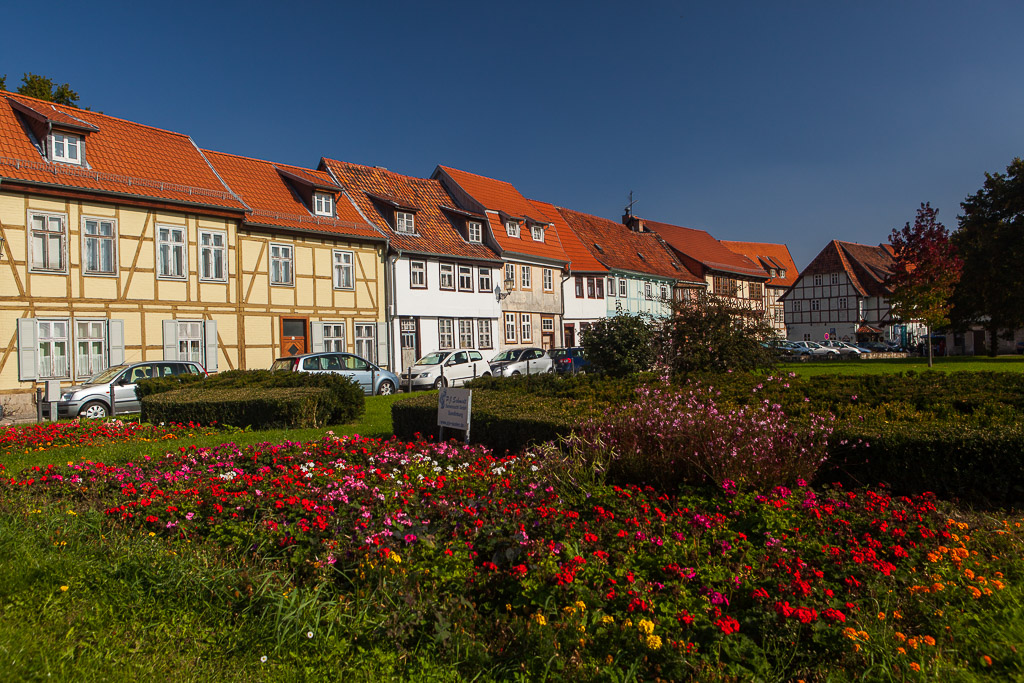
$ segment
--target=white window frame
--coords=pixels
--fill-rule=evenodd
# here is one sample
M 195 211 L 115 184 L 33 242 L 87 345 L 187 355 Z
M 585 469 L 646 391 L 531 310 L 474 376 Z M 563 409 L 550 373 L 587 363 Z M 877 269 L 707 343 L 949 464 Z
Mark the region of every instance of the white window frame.
M 513 284 L 511 289 L 516 289 L 516 281 L 515 264 L 510 263 L 506 263 L 504 267 L 505 274 L 505 278 L 504 278 L 506 282 L 511 281 Z
M 204 349 L 205 345 L 203 320 L 175 320 L 176 326 L 177 355 L 175 360 L 194 361 L 204 366 Z
M 811 311 L 819 311 L 820 309 L 820 300 L 818 299 L 812 299 L 811 302 Z
M 345 250 L 334 249 L 332 254 L 333 266 L 333 286 L 335 290 L 354 290 L 354 286 L 355 274 L 354 269 L 355 259 L 354 252 Z
M 606 286 L 607 294 L 608 298 L 616 298 L 616 285 L 615 278 L 611 277 L 608 277 Z
M 844 310 L 848 309 L 848 301 L 847 297 L 840 297 L 838 300 L 838 310 Z
M 456 290 L 455 268 L 454 264 L 441 263 L 439 266 L 439 287 L 441 290 L 452 291 Z
M 477 319 L 478 345 L 478 349 L 492 349 L 493 345 L 492 328 L 490 319 Z
M 81 220 L 81 264 L 83 276 L 116 276 L 118 272 L 117 227 L 116 219 L 103 217 L 83 216 Z M 102 267 L 103 246 L 109 247 L 110 268 L 105 271 Z M 97 268 L 91 268 L 89 262 L 92 249 L 94 247 L 97 263 Z M 109 226 L 109 234 L 100 233 L 104 225 Z M 97 232 L 89 234 L 90 224 L 94 225 Z
M 109 345 L 107 319 L 75 319 L 72 323 L 74 330 L 74 368 L 75 376 L 79 378 L 88 378 L 108 368 L 108 353 Z M 87 344 L 86 355 L 81 353 L 82 344 Z M 81 363 L 82 357 L 86 357 L 86 363 Z M 95 351 L 98 344 L 98 355 Z M 85 327 L 84 334 L 81 328 Z
M 189 272 L 187 254 L 188 233 L 187 226 L 163 224 L 156 224 L 157 279 L 186 280 Z M 165 263 L 162 254 L 166 251 L 169 260 Z M 168 232 L 166 239 L 162 234 L 163 230 Z M 174 235 L 180 235 L 180 240 L 174 239 Z
M 356 321 L 354 324 L 354 354 L 372 363 L 376 363 L 376 332 L 377 326 L 375 322 L 362 322 Z
M 661 284 L 659 292 L 661 301 L 668 301 L 669 299 L 668 287 L 664 284 Z
M 29 237 L 27 245 L 27 256 L 30 272 L 36 272 L 60 274 L 68 272 L 67 265 L 67 243 L 68 235 L 66 214 L 37 211 L 29 211 L 27 221 Z M 40 258 L 37 258 L 36 243 L 37 238 L 41 239 Z M 53 267 L 53 249 L 56 248 L 57 267 Z M 37 228 L 34 224 L 36 218 L 42 219 L 42 226 Z M 56 223 L 57 229 L 52 229 Z
M 427 265 L 425 261 L 410 261 L 410 288 L 427 288 Z
M 491 268 L 487 267 L 480 267 L 478 277 L 478 292 L 489 292 L 493 290 L 492 281 L 492 275 Z
M 83 137 L 78 135 L 64 132 L 51 132 L 49 136 L 51 149 L 51 161 L 66 163 L 81 166 L 83 162 L 84 150 Z M 74 154 L 70 154 L 73 149 Z
M 535 225 L 531 227 L 531 236 L 534 241 L 543 243 L 544 241 L 545 230 L 543 226 Z
M 506 221 L 505 225 L 507 236 L 516 238 L 520 238 L 520 226 L 518 222 L 514 221 Z
M 36 343 L 37 361 L 37 379 L 69 379 L 71 375 L 71 354 L 72 350 L 71 321 L 66 318 L 44 318 L 36 321 L 37 327 L 37 339 Z M 57 361 L 58 356 L 55 352 L 58 344 L 63 344 L 63 367 Z M 50 353 L 45 355 L 48 360 L 46 369 L 44 367 L 44 343 L 50 349 Z M 63 326 L 63 334 L 55 333 L 57 326 Z M 44 338 L 44 330 L 48 331 Z
M 793 312 L 802 312 L 802 300 L 794 299 L 792 302 L 792 308 Z
M 554 331 L 554 317 L 541 317 L 542 329 L 542 333 Z
M 294 245 L 290 244 L 270 242 L 269 279 L 271 286 L 294 286 L 295 281 L 294 262 Z
M 228 278 L 227 257 L 227 233 L 219 230 L 199 229 L 197 242 L 199 281 L 204 282 L 226 282 Z M 207 256 L 208 254 L 211 274 L 207 274 Z M 216 275 L 216 267 L 219 262 L 221 275 Z M 209 244 L 204 244 L 204 240 L 207 236 L 211 240 Z M 221 244 L 214 243 L 219 236 Z
M 813 279 L 813 285 L 816 286 L 821 286 L 823 283 L 823 278 L 822 274 L 814 274 Z
M 408 234 L 415 234 L 415 217 L 413 213 L 410 212 L 395 210 L 395 231 L 399 233 Z
M 317 216 L 334 217 L 334 196 L 326 192 L 314 192 L 314 214 Z
M 532 316 L 528 313 L 520 313 L 520 341 L 524 343 L 532 342 Z
M 346 325 L 344 321 L 324 321 L 320 323 L 322 331 L 323 347 L 323 352 L 335 352 L 340 353 L 346 351 Z
M 467 266 L 459 265 L 457 269 L 457 282 L 459 291 L 464 291 L 473 292 L 473 270 L 471 266 Z
M 454 319 L 450 318 L 438 318 L 438 348 L 441 350 L 447 350 L 454 349 L 455 340 L 454 337 Z
M 527 265 L 520 265 L 521 289 L 526 290 L 532 289 L 532 267 Z
M 505 343 L 515 343 L 517 340 L 517 326 L 516 313 L 510 312 L 506 312 L 504 316 L 505 320 Z
M 544 268 L 542 272 L 542 283 L 543 291 L 548 292 L 553 291 L 553 270 L 549 268 Z
M 839 273 L 831 273 L 830 276 L 830 284 L 839 284 Z
M 644 282 L 644 288 L 645 298 L 648 300 L 653 300 L 653 292 L 652 283 L 648 282 Z
M 624 278 L 620 278 L 618 281 L 618 292 L 620 298 L 626 298 L 628 295 L 628 281 Z
M 474 348 L 474 332 L 473 319 L 458 319 L 459 339 L 459 349 L 469 349 Z
M 475 221 L 468 221 L 467 226 L 467 233 L 468 241 L 472 243 L 482 243 L 482 223 Z

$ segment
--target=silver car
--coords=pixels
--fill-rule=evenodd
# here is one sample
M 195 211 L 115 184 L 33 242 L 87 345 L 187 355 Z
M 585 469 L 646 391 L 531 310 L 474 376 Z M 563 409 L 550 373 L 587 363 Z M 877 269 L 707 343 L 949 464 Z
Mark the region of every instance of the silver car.
M 460 349 L 462 350 L 436 351 L 421 358 L 401 374 L 402 386 L 414 389 L 438 389 L 443 386 L 460 386 L 477 377 L 491 375 L 490 368 L 480 352 L 474 349 Z
M 328 352 L 278 358 L 271 367 L 271 371 L 294 371 L 337 374 L 348 377 L 360 385 L 366 395 L 393 395 L 398 387 L 398 377 L 392 372 L 382 368 L 364 358 L 348 353 Z
M 523 374 L 534 374 L 549 373 L 553 371 L 553 361 L 546 351 L 540 348 L 532 347 L 508 349 L 499 353 L 491 359 L 489 364 L 492 373 L 496 376 L 513 376 Z
M 142 379 L 170 377 L 178 375 L 207 375 L 205 369 L 197 363 L 189 361 L 153 361 L 113 366 L 95 375 L 81 384 L 64 389 L 57 404 L 59 418 L 81 417 L 92 418 L 102 418 L 112 414 L 135 413 L 140 411 L 140 402 L 136 394 L 136 383 Z M 111 410 L 111 388 L 114 392 L 114 409 Z

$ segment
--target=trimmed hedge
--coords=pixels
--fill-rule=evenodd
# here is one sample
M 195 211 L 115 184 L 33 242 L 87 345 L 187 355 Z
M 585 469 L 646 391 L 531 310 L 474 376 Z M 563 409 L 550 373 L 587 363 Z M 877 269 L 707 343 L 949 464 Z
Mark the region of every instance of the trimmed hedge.
M 174 378 L 140 381 L 141 419 L 148 422 L 191 421 L 203 424 L 219 423 L 241 427 L 269 427 L 276 426 L 301 427 L 348 423 L 360 417 L 365 409 L 365 397 L 359 385 L 346 377 L 332 374 L 316 374 L 296 372 L 271 372 L 267 370 L 234 370 L 189 383 L 185 387 L 174 389 Z
M 207 381 L 206 375 L 184 374 L 172 376 L 141 380 L 137 382 L 135 392 L 137 397 L 141 399 L 152 394 L 160 393 L 177 390 L 200 381 Z

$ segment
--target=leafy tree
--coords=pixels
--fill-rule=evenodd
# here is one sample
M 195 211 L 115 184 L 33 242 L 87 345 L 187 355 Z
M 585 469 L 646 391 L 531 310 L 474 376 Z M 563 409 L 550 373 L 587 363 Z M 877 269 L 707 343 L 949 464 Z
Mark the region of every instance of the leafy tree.
M 963 274 L 953 296 L 952 319 L 960 328 L 972 323 L 982 325 L 989 334 L 988 356 L 996 356 L 999 336 L 1010 338 L 1013 330 L 1024 325 L 1024 207 L 1024 161 L 1016 157 L 1003 173 L 986 174 L 984 187 L 960 203 L 963 213 L 959 218 L 959 228 L 951 238 L 963 260 Z
M 694 302 L 674 302 L 673 315 L 664 323 L 664 336 L 665 360 L 675 374 L 682 375 L 706 371 L 722 372 L 731 370 L 742 371 L 771 367 L 776 361 L 774 351 L 761 344 L 778 337 L 765 315 L 739 305 L 730 299 L 704 293 Z
M 0 90 L 6 90 L 6 75 L 2 75 L 4 76 L 0 76 Z
M 16 91 L 21 94 L 63 105 L 78 108 L 79 94 L 71 89 L 69 84 L 55 84 L 51 78 L 29 73 L 23 75 L 22 84 Z M 0 78 L 0 90 L 6 90 L 6 75 Z
M 950 301 L 963 269 L 963 262 L 957 255 L 946 228 L 937 218 L 938 210 L 931 207 L 929 203 L 921 203 L 913 227 L 908 221 L 901 230 L 893 229 L 889 240 L 895 252 L 893 271 L 887 282 L 894 289 L 889 298 L 893 318 L 902 322 L 919 321 L 925 324 L 928 334 L 928 364 L 930 368 L 933 362 L 930 338 L 932 329 L 949 324 Z
M 649 315 L 627 313 L 619 311 L 616 315 L 600 319 L 582 332 L 581 339 L 592 368 L 595 372 L 602 372 L 614 377 L 619 377 L 639 372 L 650 370 L 657 358 L 654 344 L 657 330 L 655 323 Z

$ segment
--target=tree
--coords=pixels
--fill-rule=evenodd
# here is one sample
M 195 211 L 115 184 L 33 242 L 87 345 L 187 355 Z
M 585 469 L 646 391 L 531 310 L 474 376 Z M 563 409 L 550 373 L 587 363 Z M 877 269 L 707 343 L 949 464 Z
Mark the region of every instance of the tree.
M 953 296 L 952 320 L 959 328 L 973 323 L 982 325 L 989 334 L 988 356 L 997 354 L 999 335 L 1009 338 L 1013 330 L 1024 325 L 1024 203 L 1024 161 L 1016 157 L 1003 173 L 987 174 L 983 188 L 963 201 L 958 230 L 951 237 L 963 261 L 963 274 Z
M 693 372 L 709 371 L 720 372 L 735 370 L 744 371 L 770 367 L 775 364 L 775 352 L 761 344 L 778 336 L 762 312 L 748 309 L 726 298 L 703 293 L 695 302 L 674 302 L 673 314 L 664 324 L 664 344 L 667 362 L 675 374 L 686 375 Z
M 55 85 L 52 79 L 31 73 L 23 74 L 22 83 L 16 91 L 20 94 L 33 97 L 62 105 L 78 108 L 79 94 L 71 89 L 68 83 Z M 0 90 L 6 90 L 6 74 L 0 77 Z
M 889 300 L 893 318 L 902 322 L 919 321 L 925 324 L 928 336 L 928 366 L 932 367 L 933 362 L 930 338 L 932 329 L 949 324 L 950 301 L 963 269 L 963 263 L 950 239 L 948 230 L 937 219 L 938 210 L 931 207 L 929 203 L 921 203 L 913 227 L 908 221 L 902 230 L 893 229 L 889 239 L 896 255 L 893 270 L 887 281 L 892 290 Z
M 649 315 L 620 312 L 615 315 L 597 320 L 590 328 L 582 330 L 581 340 L 593 370 L 617 377 L 650 370 L 656 358 L 655 342 L 656 326 Z
M 0 91 L 5 91 L 6 89 L 6 75 L 2 76 L 0 76 Z

